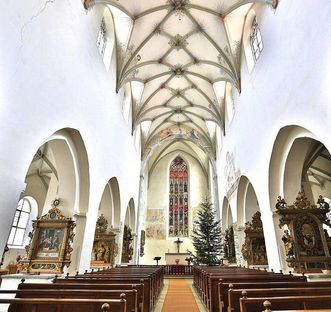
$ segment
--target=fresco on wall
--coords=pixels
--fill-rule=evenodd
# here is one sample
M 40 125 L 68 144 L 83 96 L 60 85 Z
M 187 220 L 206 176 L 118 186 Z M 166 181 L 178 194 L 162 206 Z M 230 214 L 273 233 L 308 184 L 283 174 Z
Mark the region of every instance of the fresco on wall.
M 146 223 L 146 237 L 150 239 L 154 239 L 161 240 L 166 239 L 165 230 L 165 222 L 164 211 L 161 209 L 149 209 L 147 210 Z
M 241 175 L 240 170 L 235 168 L 235 161 L 233 153 L 231 153 L 227 152 L 226 157 L 226 163 L 225 167 L 224 172 L 226 179 L 226 187 L 227 197 L 230 198 L 234 193 L 237 188 L 239 183 L 239 179 Z

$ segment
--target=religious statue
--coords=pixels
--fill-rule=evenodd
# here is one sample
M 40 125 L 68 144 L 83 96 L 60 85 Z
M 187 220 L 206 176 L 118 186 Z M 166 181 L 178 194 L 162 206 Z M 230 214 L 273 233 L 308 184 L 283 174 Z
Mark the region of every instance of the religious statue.
M 102 244 L 98 249 L 96 253 L 96 260 L 99 261 L 105 261 L 106 257 L 105 258 L 106 249 L 104 245 Z
M 145 231 L 143 230 L 141 230 L 140 243 L 140 257 L 143 257 L 144 255 L 145 238 Z
M 236 256 L 235 247 L 234 236 L 233 227 L 231 226 L 230 228 L 225 230 L 224 245 L 224 258 L 228 260 L 231 264 L 232 263 L 236 262 Z
M 133 254 L 133 246 L 132 248 L 133 236 L 131 230 L 131 228 L 127 225 L 125 225 L 124 228 L 123 238 L 122 255 L 122 263 L 128 263 L 132 260 Z
M 293 244 L 293 240 L 288 230 L 285 230 L 282 239 L 283 243 L 284 241 L 285 251 L 286 257 L 290 258 L 294 258 L 294 252 L 293 248 L 294 248 Z
M 287 226 L 288 230 L 285 230 L 282 239 L 285 248 L 286 256 L 286 260 L 289 267 L 294 268 L 294 272 L 319 272 L 323 269 L 327 268 L 331 265 L 330 247 L 327 236 L 323 230 L 323 224 L 330 227 L 331 224 L 328 218 L 328 214 L 330 210 L 329 204 L 324 200 L 322 196 L 318 197 L 317 205 L 313 204 L 306 196 L 303 188 L 298 194 L 293 204 L 289 206 L 282 197 L 278 197 L 276 207 L 276 211 L 279 216 L 279 227 Z
M 261 218 L 261 214 L 258 210 L 253 216 L 251 222 L 245 222 L 245 241 L 242 247 L 242 252 L 243 258 L 247 261 L 248 265 L 267 265 L 268 263 L 265 243 L 263 230 L 263 226 Z
M 109 267 L 109 264 L 114 265 L 115 261 L 115 257 L 117 256 L 118 252 L 118 247 L 115 239 L 116 235 L 113 231 L 107 231 L 108 226 L 108 222 L 102 213 L 97 221 L 94 242 L 93 247 L 93 251 L 91 265 L 102 265 L 107 264 Z

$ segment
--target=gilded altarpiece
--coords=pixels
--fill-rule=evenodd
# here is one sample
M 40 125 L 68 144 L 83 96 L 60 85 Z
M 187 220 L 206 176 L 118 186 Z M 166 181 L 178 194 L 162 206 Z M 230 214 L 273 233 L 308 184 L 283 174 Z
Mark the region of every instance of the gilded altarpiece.
M 108 222 L 102 214 L 98 219 L 96 224 L 96 228 L 93 246 L 92 253 L 92 257 L 91 266 L 113 266 L 115 263 L 115 258 L 118 253 L 118 246 L 116 242 L 116 234 L 111 230 L 108 231 Z
M 330 246 L 330 239 L 327 231 L 323 228 L 323 224 L 329 227 L 331 226 L 330 221 L 327 216 L 330 209 L 329 204 L 325 202 L 324 198 L 320 196 L 316 205 L 311 204 L 305 195 L 304 191 L 300 191 L 293 205 L 288 205 L 283 198 L 278 197 L 276 208 L 276 213 L 280 216 L 279 225 L 280 228 L 286 227 L 282 240 L 284 243 L 286 257 L 286 261 L 289 267 L 294 269 L 295 272 L 319 272 L 323 269 L 328 269 L 331 267 Z
M 63 273 L 63 268 L 70 265 L 71 252 L 73 251 L 72 246 L 74 235 L 73 230 L 76 225 L 74 221 L 62 215 L 60 210 L 55 206 L 44 215 L 36 220 L 33 221 L 33 230 L 29 235 L 31 239 L 30 245 L 26 246 L 27 255 L 19 263 L 18 268 L 21 273 Z
M 261 214 L 258 210 L 253 216 L 251 222 L 245 222 L 245 241 L 242 247 L 242 254 L 244 259 L 249 266 L 256 265 L 266 266 L 268 263 L 265 242 L 263 230 L 263 226 L 261 218 Z

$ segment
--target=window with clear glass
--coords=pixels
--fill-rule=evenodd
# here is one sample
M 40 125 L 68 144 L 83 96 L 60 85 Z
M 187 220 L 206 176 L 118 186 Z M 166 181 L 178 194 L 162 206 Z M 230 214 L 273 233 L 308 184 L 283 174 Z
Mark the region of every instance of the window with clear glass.
M 18 246 L 22 246 L 24 243 L 25 234 L 29 219 L 31 210 L 30 204 L 28 200 L 23 198 L 18 203 L 15 214 L 13 223 L 8 241 L 8 245 Z
M 186 237 L 189 235 L 188 216 L 188 168 L 186 162 L 178 155 L 172 162 L 170 167 L 169 178 L 169 237 Z
M 101 23 L 100 28 L 97 39 L 97 45 L 99 52 L 101 56 L 104 56 L 107 43 L 107 38 L 106 25 L 104 19 L 102 19 Z
M 257 22 L 256 17 L 255 17 L 252 24 L 252 29 L 250 37 L 250 42 L 255 62 L 259 58 L 261 53 L 263 49 L 263 43 L 261 33 Z

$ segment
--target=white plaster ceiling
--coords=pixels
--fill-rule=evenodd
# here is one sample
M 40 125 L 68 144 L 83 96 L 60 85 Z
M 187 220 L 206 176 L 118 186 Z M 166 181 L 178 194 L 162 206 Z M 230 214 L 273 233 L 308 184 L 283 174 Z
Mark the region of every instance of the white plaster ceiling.
M 117 90 L 130 82 L 133 102 L 133 130 L 143 124 L 143 147 L 147 147 L 155 140 L 169 131 L 177 133 L 184 129 L 198 137 L 209 146 L 214 146 L 216 126 L 223 128 L 224 122 L 223 117 L 226 84 L 230 84 L 240 92 L 240 74 L 242 33 L 246 15 L 252 4 L 256 2 L 276 6 L 276 0 L 258 0 L 254 1 L 238 0 L 103 0 L 89 1 L 85 0 L 85 6 L 90 7 L 94 4 L 106 4 L 112 12 L 117 42 Z

